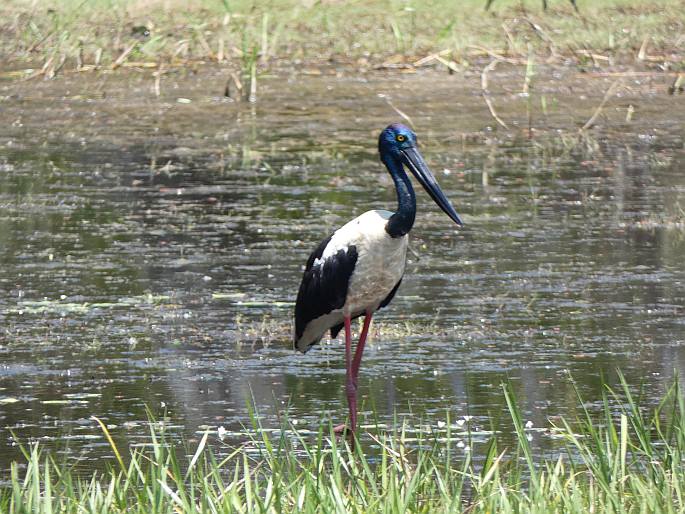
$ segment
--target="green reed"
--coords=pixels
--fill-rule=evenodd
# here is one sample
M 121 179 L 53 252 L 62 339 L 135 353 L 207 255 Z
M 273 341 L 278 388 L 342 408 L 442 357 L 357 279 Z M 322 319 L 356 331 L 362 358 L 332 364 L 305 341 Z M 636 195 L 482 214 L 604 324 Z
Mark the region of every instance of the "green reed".
M 549 428 L 567 444 L 555 457 L 534 455 L 515 395 L 507 384 L 502 389 L 516 437 L 507 447 L 495 435 L 486 446 L 456 453 L 451 443 L 452 429 L 448 419 L 446 432 L 424 435 L 410 442 L 400 423 L 391 430 L 362 435 L 373 439 L 379 450 L 372 457 L 334 436 L 330 424 L 322 424 L 317 434 L 299 432 L 284 415 L 281 432 L 262 431 L 258 416 L 252 414 L 252 430 L 245 432 L 246 442 L 219 461 L 209 447 L 209 431 L 190 452 L 181 444 L 170 442 L 160 428 L 151 428 L 151 446 L 146 449 L 118 449 L 104 424 L 100 424 L 117 463 L 107 471 L 94 473 L 89 479 L 75 473 L 37 445 L 24 449 L 23 467 L 13 464 L 8 485 L 0 487 L 0 513 L 58 512 L 224 513 L 301 512 L 311 513 L 548 512 L 579 513 L 682 512 L 685 507 L 685 472 L 682 463 L 685 452 L 685 401 L 677 383 L 672 384 L 656 407 L 646 410 L 621 375 L 620 392 L 606 386 L 599 413 L 589 412 L 579 394 L 579 418 L 572 420 L 563 419 Z

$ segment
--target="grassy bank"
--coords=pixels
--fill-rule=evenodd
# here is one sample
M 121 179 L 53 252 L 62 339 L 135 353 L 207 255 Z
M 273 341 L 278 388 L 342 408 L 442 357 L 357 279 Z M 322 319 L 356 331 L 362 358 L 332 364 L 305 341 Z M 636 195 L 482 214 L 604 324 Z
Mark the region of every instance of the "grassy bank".
M 13 467 L 10 485 L 0 489 L 0 511 L 10 513 L 39 512 L 310 512 L 314 513 L 381 512 L 561 512 L 565 513 L 682 512 L 685 507 L 685 471 L 681 465 L 685 449 L 685 403 L 675 384 L 657 408 L 647 413 L 625 385 L 618 395 L 608 389 L 600 413 L 585 412 L 579 420 L 562 420 L 551 430 L 566 443 L 566 450 L 553 458 L 537 458 L 531 451 L 526 428 L 509 387 L 503 388 L 516 435 L 515 443 L 503 448 L 495 435 L 484 452 L 477 455 L 453 444 L 459 425 L 447 423 L 446 431 L 409 444 L 401 432 L 369 434 L 379 446 L 379 454 L 371 458 L 330 437 L 328 428 L 315 436 L 300 434 L 286 422 L 281 436 L 267 435 L 246 445 L 262 451 L 250 452 L 241 447 L 219 463 L 207 448 L 208 434 L 204 436 L 197 447 L 188 451 L 165 443 L 163 434 L 152 431 L 152 449 L 129 451 L 110 446 L 118 464 L 112 471 L 81 479 L 35 447 L 25 454 L 27 468 Z
M 238 0 L 196 0 L 188 3 L 177 0 L 63 0 L 55 3 L 42 0 L 5 0 L 0 7 L 0 33 L 5 67 L 19 68 L 31 63 L 49 77 L 65 71 L 128 67 L 165 67 L 200 61 L 224 62 L 249 73 L 275 65 L 294 67 L 340 63 L 364 68 L 439 65 L 459 71 L 481 58 L 523 59 L 532 52 L 558 64 L 569 60 L 603 65 L 614 62 L 653 63 L 679 68 L 685 43 L 685 13 L 679 0 L 628 0 L 578 1 L 578 12 L 565 0 L 550 1 L 546 11 L 539 0 L 496 0 L 486 13 L 484 0 L 432 0 L 424 2 L 409 0 L 346 1 L 280 0 L 261 2 Z

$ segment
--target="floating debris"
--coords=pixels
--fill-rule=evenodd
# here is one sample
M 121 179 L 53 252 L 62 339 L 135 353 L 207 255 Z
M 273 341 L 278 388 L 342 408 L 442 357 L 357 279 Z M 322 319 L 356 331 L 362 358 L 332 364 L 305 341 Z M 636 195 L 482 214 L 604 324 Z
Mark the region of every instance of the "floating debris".
M 83 392 L 85 393 L 68 393 L 64 395 L 66 398 L 73 399 L 77 399 L 98 398 L 102 396 L 102 394 L 100 393 L 89 393 Z
M 90 403 L 86 400 L 70 399 L 56 399 L 54 400 L 44 400 L 40 401 L 41 404 L 48 405 L 59 405 L 80 404 L 86 404 Z

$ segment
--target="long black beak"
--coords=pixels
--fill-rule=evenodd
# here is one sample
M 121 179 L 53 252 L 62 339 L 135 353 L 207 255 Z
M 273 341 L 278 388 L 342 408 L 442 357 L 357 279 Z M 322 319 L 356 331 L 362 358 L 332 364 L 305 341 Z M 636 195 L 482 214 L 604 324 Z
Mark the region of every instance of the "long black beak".
M 412 147 L 401 150 L 402 159 L 416 178 L 435 202 L 452 220 L 460 226 L 463 226 L 463 223 L 453 207 L 442 191 L 435 178 L 425 162 L 423 158 L 416 148 Z

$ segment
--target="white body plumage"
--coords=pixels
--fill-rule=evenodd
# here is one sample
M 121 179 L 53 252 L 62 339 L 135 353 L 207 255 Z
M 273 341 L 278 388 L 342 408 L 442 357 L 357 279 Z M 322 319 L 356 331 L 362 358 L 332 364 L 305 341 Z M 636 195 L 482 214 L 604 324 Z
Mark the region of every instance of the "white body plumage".
M 358 255 L 357 262 L 351 277 L 346 301 L 342 312 L 353 316 L 368 311 L 374 312 L 403 276 L 406 263 L 406 252 L 408 244 L 408 236 L 393 238 L 384 230 L 388 220 L 393 213 L 385 210 L 372 210 L 361 215 L 345 225 L 335 233 L 324 253 L 331 247 L 331 255 L 337 246 L 356 246 Z
M 405 271 L 408 235 L 392 238 L 386 230 L 386 225 L 393 213 L 386 210 L 373 210 L 364 213 L 346 224 L 333 234 L 319 257 L 315 258 L 312 264 L 312 271 L 323 277 L 329 272 L 335 274 L 335 270 L 326 270 L 326 266 L 336 266 L 341 255 L 346 255 L 353 249 L 356 253 L 356 260 L 349 274 L 347 292 L 342 306 L 325 313 L 307 322 L 301 337 L 296 339 L 298 349 L 303 351 L 320 340 L 327 330 L 342 323 L 345 316 L 355 317 L 368 312 L 374 312 L 398 285 Z

